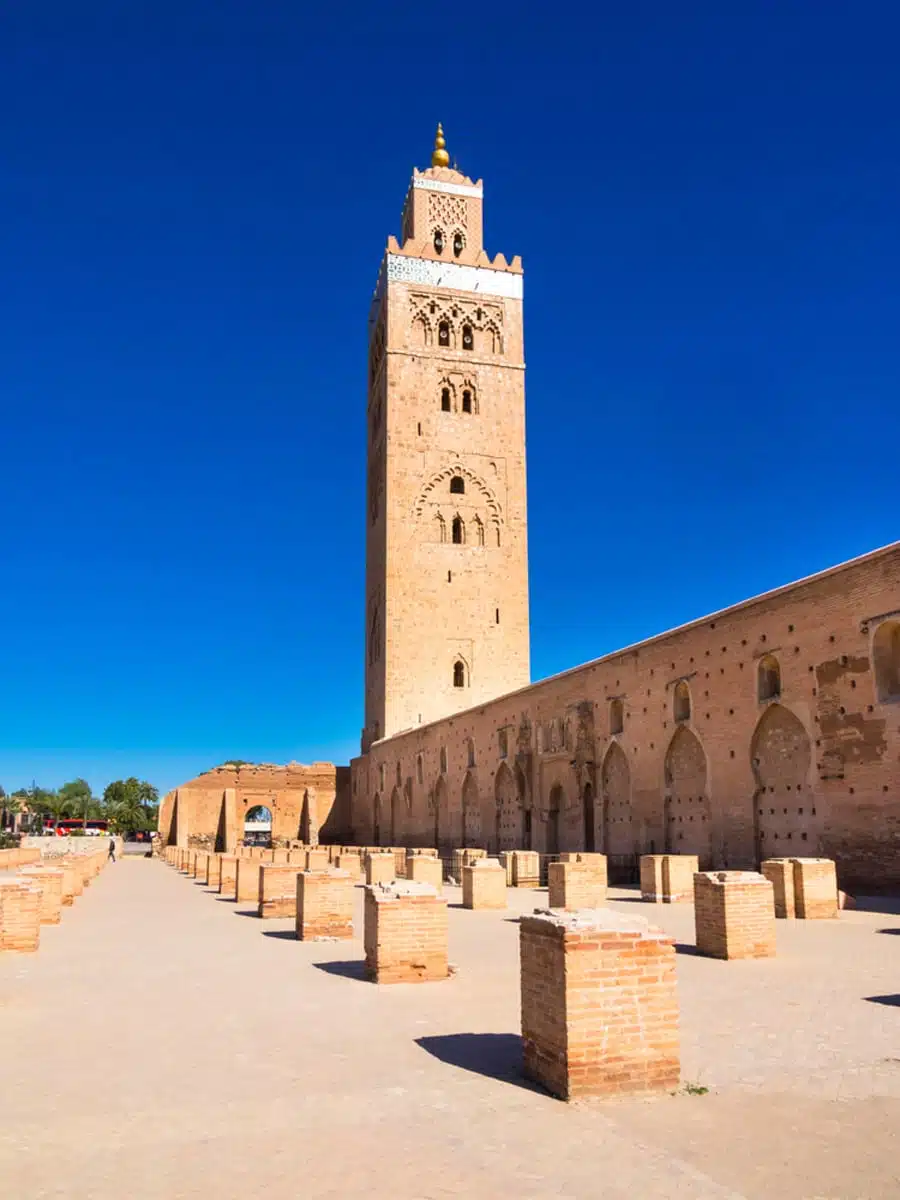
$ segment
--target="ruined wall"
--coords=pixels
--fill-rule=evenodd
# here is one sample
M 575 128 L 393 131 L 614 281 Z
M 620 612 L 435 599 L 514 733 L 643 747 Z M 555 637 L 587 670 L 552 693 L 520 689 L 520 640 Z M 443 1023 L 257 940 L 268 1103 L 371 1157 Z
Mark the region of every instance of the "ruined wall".
M 308 842 L 342 842 L 350 837 L 349 769 L 328 763 L 299 764 L 291 763 L 283 767 L 269 764 L 217 767 L 178 787 L 164 797 L 160 807 L 159 830 L 165 844 L 231 851 L 242 837 L 247 812 L 259 804 L 272 812 L 272 843 L 276 846 L 298 839 Z
M 900 547 L 899 543 L 462 713 L 378 743 L 351 764 L 354 835 L 361 843 L 456 846 L 476 843 L 493 851 L 518 845 L 547 853 L 583 849 L 608 851 L 612 880 L 634 873 L 637 854 L 670 851 L 698 854 L 702 867 L 754 867 L 763 856 L 834 856 L 843 888 L 874 891 L 900 888 Z

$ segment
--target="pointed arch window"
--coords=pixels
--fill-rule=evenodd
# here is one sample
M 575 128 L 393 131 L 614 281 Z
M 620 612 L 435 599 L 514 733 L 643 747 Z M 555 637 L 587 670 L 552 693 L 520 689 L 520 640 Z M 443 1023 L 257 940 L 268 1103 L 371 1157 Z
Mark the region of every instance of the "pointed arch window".
M 452 543 L 458 545 L 464 544 L 465 540 L 465 530 L 464 523 L 461 517 L 457 515 L 453 520 L 452 525 Z
M 476 759 L 475 752 L 475 744 L 473 738 L 467 738 L 467 765 L 470 769 L 475 766 Z
M 611 700 L 609 710 L 609 729 L 610 735 L 622 734 L 624 726 L 624 708 L 622 699 L 618 698 Z
M 674 691 L 673 708 L 674 721 L 686 721 L 690 720 L 691 714 L 691 700 L 690 691 L 687 682 L 683 680 L 677 683 Z
M 900 621 L 888 620 L 877 626 L 873 641 L 873 654 L 877 699 L 882 703 L 900 698 Z
M 454 688 L 464 688 L 466 683 L 465 665 L 461 660 L 457 660 L 453 666 L 453 684 Z
M 444 320 L 439 323 L 438 330 L 438 345 L 441 347 L 450 347 L 450 326 L 448 321 Z
M 451 412 L 451 392 L 449 386 L 444 386 L 441 390 L 441 410 L 444 412 Z
M 781 680 L 779 662 L 773 655 L 766 655 L 760 661 L 758 667 L 758 701 L 764 702 L 778 698 L 781 693 Z
M 465 324 L 462 329 L 462 349 L 468 351 L 474 350 L 474 339 L 473 330 L 471 325 Z
M 470 389 L 464 389 L 462 395 L 462 411 L 470 415 L 473 411 L 473 404 L 472 393 Z

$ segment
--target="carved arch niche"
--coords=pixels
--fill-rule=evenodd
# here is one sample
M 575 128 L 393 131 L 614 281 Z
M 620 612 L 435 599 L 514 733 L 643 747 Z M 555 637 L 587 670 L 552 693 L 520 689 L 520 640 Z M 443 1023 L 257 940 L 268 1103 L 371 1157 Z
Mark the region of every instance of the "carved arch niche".
M 754 796 L 754 823 L 757 855 L 760 861 L 768 857 L 815 856 L 819 853 L 821 825 L 816 798 L 811 785 L 812 748 L 810 738 L 800 720 L 784 706 L 772 703 L 763 713 L 756 727 L 751 744 L 751 763 L 757 787 Z
M 465 777 L 462 789 L 462 845 L 468 847 L 480 847 L 482 843 L 482 827 L 479 791 L 474 772 L 468 771 Z
M 498 770 L 495 781 L 496 824 L 498 852 L 524 848 L 524 813 L 523 798 L 516 780 L 509 766 L 504 761 Z
M 666 849 L 672 853 L 697 855 L 701 871 L 711 867 L 711 815 L 708 791 L 708 775 L 706 755 L 698 738 L 690 728 L 682 726 L 675 733 L 669 745 L 665 761 L 665 819 Z
M 471 545 L 500 546 L 503 521 L 502 508 L 496 495 L 483 479 L 463 464 L 456 462 L 433 474 L 424 485 L 418 495 L 413 508 L 414 516 L 420 520 L 427 515 L 428 537 L 434 541 L 449 540 L 449 531 L 457 519 L 462 525 L 470 521 L 472 530 Z M 467 540 L 461 534 L 459 544 Z
M 601 776 L 603 848 L 608 858 L 608 869 L 611 880 L 626 882 L 632 879 L 635 869 L 635 848 L 632 815 L 630 769 L 626 754 L 617 742 L 612 742 L 603 761 Z

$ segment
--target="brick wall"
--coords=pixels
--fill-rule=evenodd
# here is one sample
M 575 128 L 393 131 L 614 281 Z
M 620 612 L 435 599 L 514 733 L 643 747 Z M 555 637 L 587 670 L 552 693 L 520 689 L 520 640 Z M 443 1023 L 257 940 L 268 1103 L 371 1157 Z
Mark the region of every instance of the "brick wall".
M 262 918 L 296 917 L 297 891 L 297 877 L 303 868 L 293 864 L 263 864 L 260 868 L 258 915 Z
M 15 877 L 14 879 L 0 879 L 0 950 L 23 953 L 34 952 L 39 948 L 41 917 L 42 889 Z
M 521 1010 L 525 1074 L 562 1099 L 670 1090 L 678 1086 L 680 1074 L 677 991 L 674 940 L 636 918 L 606 909 L 592 912 L 540 914 L 520 918 Z

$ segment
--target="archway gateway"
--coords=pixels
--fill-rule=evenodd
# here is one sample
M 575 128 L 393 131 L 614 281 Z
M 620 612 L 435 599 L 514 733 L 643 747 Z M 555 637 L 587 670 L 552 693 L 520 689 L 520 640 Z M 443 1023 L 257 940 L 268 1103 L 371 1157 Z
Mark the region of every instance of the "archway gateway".
M 243 837 L 245 845 L 271 847 L 272 839 L 272 812 L 266 805 L 253 805 L 245 814 L 244 820 Z

